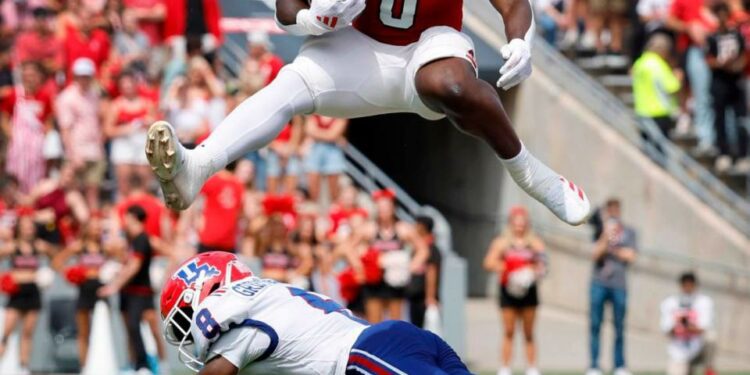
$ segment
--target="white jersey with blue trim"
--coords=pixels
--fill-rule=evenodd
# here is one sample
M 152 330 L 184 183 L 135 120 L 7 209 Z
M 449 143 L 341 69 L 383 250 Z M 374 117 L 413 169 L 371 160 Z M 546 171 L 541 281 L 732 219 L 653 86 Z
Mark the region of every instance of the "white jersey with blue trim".
M 194 323 L 191 331 L 199 358 L 205 363 L 217 356 L 222 356 L 240 369 L 244 369 L 253 374 L 344 374 L 350 350 L 361 332 L 367 327 L 366 323 L 353 316 L 350 311 L 324 296 L 270 280 L 253 277 L 248 277 L 221 288 L 211 294 L 202 301 L 194 315 Z

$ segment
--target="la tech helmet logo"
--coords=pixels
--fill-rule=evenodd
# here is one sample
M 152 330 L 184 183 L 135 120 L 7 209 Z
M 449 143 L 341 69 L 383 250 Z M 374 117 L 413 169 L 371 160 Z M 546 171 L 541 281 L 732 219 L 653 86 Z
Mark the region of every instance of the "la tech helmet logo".
M 220 275 L 220 271 L 215 267 L 209 264 L 198 265 L 196 260 L 194 260 L 181 267 L 179 271 L 173 276 L 173 279 L 179 279 L 184 282 L 186 286 L 190 287 L 197 281 L 199 277 L 208 278 Z

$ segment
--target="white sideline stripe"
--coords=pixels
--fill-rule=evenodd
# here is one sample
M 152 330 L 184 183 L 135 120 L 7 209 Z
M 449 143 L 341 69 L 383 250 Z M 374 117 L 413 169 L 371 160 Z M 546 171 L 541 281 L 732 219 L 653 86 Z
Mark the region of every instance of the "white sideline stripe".
M 355 370 L 363 374 L 368 375 L 374 375 L 372 374 L 358 366 L 354 365 L 352 365 L 347 367 L 347 370 Z
M 392 371 L 395 372 L 400 375 L 408 375 L 405 373 L 383 360 L 378 357 L 364 351 L 357 349 L 352 349 L 351 352 L 363 355 L 377 362 L 378 362 Z

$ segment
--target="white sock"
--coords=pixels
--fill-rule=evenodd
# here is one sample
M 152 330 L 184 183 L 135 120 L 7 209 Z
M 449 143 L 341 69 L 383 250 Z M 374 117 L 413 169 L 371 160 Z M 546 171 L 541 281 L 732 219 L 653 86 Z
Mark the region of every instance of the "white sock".
M 238 159 L 248 153 L 259 149 L 267 145 L 275 138 L 294 115 L 312 112 L 314 106 L 312 97 L 306 85 L 300 76 L 293 71 L 284 68 L 272 83 L 245 100 L 227 116 L 205 141 L 194 150 L 189 152 L 189 158 L 197 158 L 196 165 L 207 165 L 210 170 L 210 175 L 222 169 L 230 162 Z
M 558 175 L 528 152 L 528 149 L 522 144 L 520 153 L 510 159 L 500 159 L 516 183 L 525 191 L 538 200 L 541 198 L 537 197 L 545 192 L 541 189 L 545 189 L 539 185 L 549 185 L 549 181 L 553 181 L 558 179 Z
M 576 186 L 538 160 L 522 145 L 521 152 L 511 159 L 500 159 L 518 186 L 539 202 L 543 204 L 562 220 L 570 224 L 577 225 L 582 223 L 588 217 L 590 210 L 590 204 L 584 192 Z

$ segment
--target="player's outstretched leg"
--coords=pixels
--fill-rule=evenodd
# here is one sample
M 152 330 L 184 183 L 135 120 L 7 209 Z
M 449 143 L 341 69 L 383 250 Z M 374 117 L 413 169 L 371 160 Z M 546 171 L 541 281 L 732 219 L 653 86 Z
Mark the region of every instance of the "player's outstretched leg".
M 161 121 L 154 123 L 149 129 L 146 147 L 146 155 L 161 185 L 167 205 L 173 209 L 182 210 L 187 208 L 193 201 L 208 177 L 220 170 L 228 163 L 237 159 L 249 152 L 259 149 L 272 141 L 295 114 L 312 112 L 313 100 L 302 78 L 296 73 L 290 70 L 283 70 L 272 83 L 242 103 L 224 119 L 205 141 L 193 150 L 187 150 L 180 143 L 173 128 L 168 123 Z
M 459 58 L 448 58 L 429 63 L 418 71 L 415 80 L 416 89 L 424 103 L 435 110 L 445 113 L 460 129 L 485 141 L 493 148 L 517 184 L 530 195 L 551 210 L 558 218 L 572 225 L 578 225 L 584 222 L 590 214 L 590 203 L 584 191 L 546 166 L 529 153 L 520 141 L 513 128 L 494 87 L 476 78 L 474 71 L 468 62 Z

